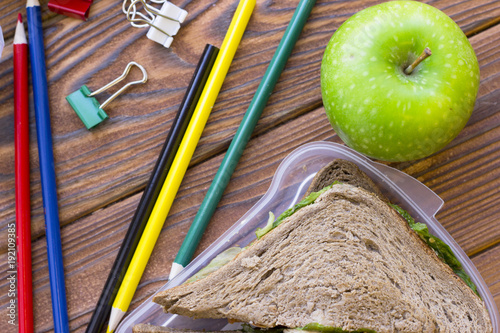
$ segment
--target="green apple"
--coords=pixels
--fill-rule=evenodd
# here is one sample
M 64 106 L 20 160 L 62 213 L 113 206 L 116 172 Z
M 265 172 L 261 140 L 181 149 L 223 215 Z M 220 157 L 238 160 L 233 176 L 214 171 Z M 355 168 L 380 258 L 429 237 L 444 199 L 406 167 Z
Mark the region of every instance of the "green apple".
M 412 1 L 396 1 L 379 4 L 360 11 L 345 22 L 335 33 L 328 44 L 321 64 L 321 87 L 324 106 L 328 118 L 340 138 L 350 147 L 373 158 L 390 161 L 402 161 L 423 158 L 443 148 L 462 130 L 472 113 L 479 85 L 479 65 L 475 54 L 467 38 L 458 26 L 445 14 L 432 6 Z M 415 62 L 427 47 L 433 53 L 418 64 Z M 412 72 L 404 73 L 412 63 L 415 67 Z

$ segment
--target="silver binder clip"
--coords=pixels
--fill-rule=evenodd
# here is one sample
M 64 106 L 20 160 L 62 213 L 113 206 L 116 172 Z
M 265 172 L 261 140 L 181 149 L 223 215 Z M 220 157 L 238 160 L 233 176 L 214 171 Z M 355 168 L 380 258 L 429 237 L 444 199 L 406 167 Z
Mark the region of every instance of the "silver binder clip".
M 174 5 L 168 1 L 162 0 L 150 0 L 154 3 L 162 4 L 161 8 L 159 9 L 149 4 L 144 0 L 132 0 L 127 7 L 128 0 L 124 0 L 122 6 L 122 10 L 126 15 L 128 20 L 132 26 L 140 28 L 150 26 L 146 37 L 162 45 L 167 48 L 171 45 L 173 38 L 177 33 L 180 28 L 180 23 L 182 23 L 186 17 L 188 12 Z M 136 6 L 142 3 L 145 14 L 138 10 Z
M 104 86 L 93 92 L 85 85 L 76 91 L 67 96 L 66 99 L 88 129 L 92 128 L 108 118 L 108 116 L 104 110 L 107 105 L 128 88 L 133 85 L 145 83 L 148 78 L 146 70 L 142 66 L 135 62 L 130 62 L 126 67 L 122 75 Z M 107 99 L 104 103 L 100 104 L 95 97 L 98 94 L 117 84 L 125 78 L 131 70 L 132 66 L 136 66 L 142 71 L 143 77 L 142 79 L 130 82 L 126 84 Z
M 101 104 L 101 108 L 105 107 L 128 88 L 133 85 L 142 84 L 147 82 L 148 76 L 146 71 L 144 67 L 134 61 L 128 63 L 122 74 L 118 77 L 104 86 L 93 92 L 88 97 L 92 97 L 106 90 L 120 82 L 126 78 L 130 71 L 133 66 L 138 67 L 141 71 L 143 75 L 142 79 L 137 80 L 135 81 L 129 82 L 122 87 L 118 90 L 103 103 Z

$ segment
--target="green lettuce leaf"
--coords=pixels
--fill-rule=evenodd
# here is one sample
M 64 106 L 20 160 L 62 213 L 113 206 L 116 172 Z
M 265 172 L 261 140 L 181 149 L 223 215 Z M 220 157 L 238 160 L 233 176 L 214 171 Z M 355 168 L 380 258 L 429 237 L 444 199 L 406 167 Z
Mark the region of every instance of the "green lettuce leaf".
M 256 235 L 258 239 L 259 239 L 267 233 L 279 225 L 283 220 L 292 215 L 296 212 L 302 208 L 311 204 L 323 193 L 332 188 L 333 185 L 341 183 L 335 180 L 335 182 L 319 191 L 310 193 L 309 195 L 298 203 L 293 206 L 293 207 L 286 210 L 274 221 L 274 215 L 270 211 L 270 216 L 267 225 L 263 228 L 258 228 L 256 231 Z
M 376 331 L 369 329 L 365 329 L 363 328 L 352 331 L 346 331 L 341 328 L 335 327 L 326 326 L 316 323 L 311 323 L 299 329 L 301 330 L 310 331 L 314 331 L 330 333 L 376 333 Z
M 270 231 L 273 227 L 273 225 L 275 218 L 274 214 L 271 212 L 269 212 L 269 218 L 267 224 L 264 228 L 257 228 L 255 234 L 256 232 L 257 239 L 259 239 Z
M 214 259 L 212 259 L 208 265 L 201 269 L 194 275 L 188 279 L 185 283 L 189 283 L 198 280 L 202 279 L 226 264 L 239 254 L 243 249 L 239 247 L 231 247 L 217 255 Z
M 450 247 L 440 239 L 430 234 L 427 225 L 423 223 L 417 222 L 411 217 L 409 213 L 398 206 L 394 204 L 390 204 L 408 223 L 411 229 L 413 229 L 425 243 L 433 249 L 440 259 L 450 266 L 455 273 L 479 296 L 479 294 L 475 285 L 467 274 L 458 260 L 453 253 Z

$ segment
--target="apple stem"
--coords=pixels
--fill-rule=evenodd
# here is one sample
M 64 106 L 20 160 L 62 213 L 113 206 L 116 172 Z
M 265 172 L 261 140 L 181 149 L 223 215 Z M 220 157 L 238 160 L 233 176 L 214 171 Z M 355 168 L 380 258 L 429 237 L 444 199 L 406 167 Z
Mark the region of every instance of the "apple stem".
M 424 60 L 431 55 L 432 55 L 430 48 L 426 47 L 420 56 L 409 66 L 404 70 L 405 74 L 410 75 L 417 66 Z

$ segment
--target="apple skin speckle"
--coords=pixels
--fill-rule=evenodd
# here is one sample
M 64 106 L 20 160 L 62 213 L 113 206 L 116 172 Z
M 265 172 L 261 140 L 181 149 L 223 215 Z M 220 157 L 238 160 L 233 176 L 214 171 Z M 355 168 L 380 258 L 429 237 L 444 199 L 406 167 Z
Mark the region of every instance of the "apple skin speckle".
M 321 67 L 321 88 L 326 114 L 334 130 L 347 145 L 372 158 L 390 161 L 402 161 L 420 159 L 438 151 L 447 145 L 463 129 L 473 110 L 479 86 L 479 65 L 475 54 L 468 40 L 456 23 L 445 14 L 432 6 L 414 1 L 392 1 L 364 9 L 347 20 L 333 35 L 325 51 Z M 419 64 L 409 76 L 403 70 L 416 59 L 427 46 L 432 50 L 432 55 Z M 375 124 L 374 131 L 365 131 Z M 381 133 L 371 133 L 382 128 Z M 368 135 L 369 143 L 363 140 Z

